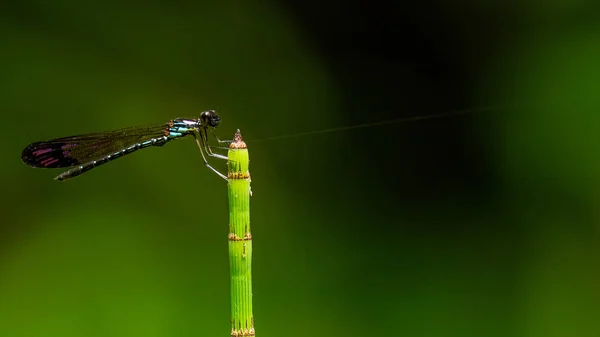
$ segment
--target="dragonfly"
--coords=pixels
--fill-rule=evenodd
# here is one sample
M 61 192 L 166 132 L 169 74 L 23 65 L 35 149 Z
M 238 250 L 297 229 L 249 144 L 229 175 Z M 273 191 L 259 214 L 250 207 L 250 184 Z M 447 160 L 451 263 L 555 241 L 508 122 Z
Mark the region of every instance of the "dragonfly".
M 227 160 L 226 156 L 214 153 L 208 143 L 208 133 L 212 134 L 219 144 L 231 143 L 231 140 L 220 140 L 214 132 L 220 121 L 220 117 L 215 110 L 209 110 L 201 113 L 199 118 L 194 119 L 177 118 L 163 124 L 131 127 L 111 131 L 85 134 L 32 143 L 25 148 L 22 153 L 22 161 L 29 166 L 37 168 L 71 168 L 57 176 L 55 180 L 64 181 L 80 175 L 94 168 L 142 149 L 154 146 L 162 146 L 173 140 L 192 135 L 195 139 L 203 159 L 205 165 L 223 179 L 227 180 L 227 176 L 223 174 L 209 164 L 206 156 Z

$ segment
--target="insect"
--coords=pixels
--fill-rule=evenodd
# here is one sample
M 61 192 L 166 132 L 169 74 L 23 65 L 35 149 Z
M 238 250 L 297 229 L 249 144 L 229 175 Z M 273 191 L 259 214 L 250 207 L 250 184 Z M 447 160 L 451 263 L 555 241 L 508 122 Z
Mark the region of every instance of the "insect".
M 85 134 L 32 143 L 25 148 L 22 153 L 22 161 L 29 166 L 39 168 L 71 168 L 56 177 L 55 180 L 62 181 L 78 176 L 96 167 L 144 148 L 155 146 L 162 146 L 170 141 L 190 135 L 194 137 L 202 155 L 205 165 L 226 181 L 228 177 L 221 173 L 209 164 L 206 156 L 227 160 L 227 157 L 213 152 L 208 143 L 208 133 L 210 132 L 220 144 L 232 142 L 227 140 L 220 140 L 213 132 L 220 122 L 220 117 L 213 109 L 201 113 L 199 119 L 188 119 L 180 118 L 174 119 L 164 124 L 132 127 L 111 131 Z

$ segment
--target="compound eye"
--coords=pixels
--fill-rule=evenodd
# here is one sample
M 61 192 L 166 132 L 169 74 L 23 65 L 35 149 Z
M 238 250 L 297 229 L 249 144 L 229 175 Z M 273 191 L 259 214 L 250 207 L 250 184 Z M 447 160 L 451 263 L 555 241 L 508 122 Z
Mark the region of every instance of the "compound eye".
M 220 121 L 220 116 L 213 110 L 203 111 L 200 117 L 202 125 L 209 127 L 217 127 Z
M 202 111 L 200 118 L 203 124 L 204 123 L 208 123 L 208 122 L 210 119 L 210 111 L 204 111 L 203 113 Z

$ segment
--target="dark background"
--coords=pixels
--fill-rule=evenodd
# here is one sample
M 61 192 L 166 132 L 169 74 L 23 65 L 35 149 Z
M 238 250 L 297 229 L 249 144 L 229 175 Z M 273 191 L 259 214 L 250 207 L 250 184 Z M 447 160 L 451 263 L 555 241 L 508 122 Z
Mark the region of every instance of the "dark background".
M 217 109 L 223 118 L 217 134 L 227 139 L 240 127 L 250 149 L 253 190 L 252 215 L 254 247 L 254 311 L 258 336 L 599 336 L 599 189 L 600 21 L 592 1 L 447 3 L 271 2 L 255 5 L 239 2 L 180 4 L 147 1 L 143 5 L 118 2 L 28 1 L 2 5 L 0 12 L 0 99 L 4 119 L 2 137 L 2 219 L 0 225 L 0 336 L 184 336 L 229 334 L 229 304 L 226 184 L 204 167 L 194 142 L 187 138 L 158 149 L 144 150 L 61 184 L 51 179 L 60 172 L 29 169 L 18 160 L 22 149 L 32 141 L 197 116 L 202 110 Z M 361 124 L 466 110 L 472 113 L 358 129 L 260 141 L 266 138 Z M 224 162 L 212 164 L 225 171 Z

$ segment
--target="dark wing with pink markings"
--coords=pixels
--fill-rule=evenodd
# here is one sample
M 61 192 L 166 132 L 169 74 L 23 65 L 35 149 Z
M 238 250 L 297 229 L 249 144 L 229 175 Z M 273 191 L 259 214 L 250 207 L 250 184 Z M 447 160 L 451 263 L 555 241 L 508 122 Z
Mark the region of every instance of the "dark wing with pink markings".
M 26 147 L 22 153 L 22 161 L 29 166 L 43 168 L 56 168 L 69 167 L 83 164 L 113 154 L 129 147 L 135 144 L 144 142 L 165 135 L 166 129 L 170 126 L 167 124 L 160 125 L 140 126 L 105 132 L 94 133 L 68 137 L 33 143 Z

